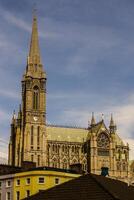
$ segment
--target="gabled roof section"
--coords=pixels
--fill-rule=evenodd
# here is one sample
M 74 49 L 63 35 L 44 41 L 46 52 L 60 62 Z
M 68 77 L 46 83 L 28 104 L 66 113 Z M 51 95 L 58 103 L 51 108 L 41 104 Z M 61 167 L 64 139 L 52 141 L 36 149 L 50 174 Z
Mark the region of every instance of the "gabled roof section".
M 109 133 L 109 131 L 106 126 L 103 119 L 102 121 L 101 119 L 101 121 L 97 123 L 93 126 L 89 127 L 89 132 L 93 132 L 98 133 L 101 131 L 102 132 L 103 131 L 107 131 L 105 132 Z

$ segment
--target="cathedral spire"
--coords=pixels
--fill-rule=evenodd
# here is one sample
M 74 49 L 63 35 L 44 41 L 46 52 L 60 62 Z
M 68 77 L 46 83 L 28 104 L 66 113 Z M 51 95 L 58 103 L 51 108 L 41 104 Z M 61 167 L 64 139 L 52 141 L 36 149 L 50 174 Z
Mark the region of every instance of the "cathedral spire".
M 34 8 L 33 17 L 32 31 L 31 38 L 30 47 L 28 59 L 28 64 L 37 64 L 35 65 L 41 64 L 40 50 L 39 46 L 38 31 L 37 18 L 36 14 L 36 10 Z

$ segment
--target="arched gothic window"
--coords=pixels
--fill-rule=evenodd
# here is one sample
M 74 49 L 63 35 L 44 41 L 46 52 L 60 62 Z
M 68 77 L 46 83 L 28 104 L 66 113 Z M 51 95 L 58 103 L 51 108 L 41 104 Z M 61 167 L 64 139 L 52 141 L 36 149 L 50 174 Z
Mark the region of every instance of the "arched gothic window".
M 123 171 L 127 171 L 127 167 L 126 163 L 123 163 L 122 165 L 122 169 Z
M 38 161 L 38 166 L 40 166 L 40 155 L 38 155 L 38 160 L 37 163 Z
M 34 86 L 33 91 L 33 109 L 37 110 L 39 107 L 39 90 L 38 86 Z
M 65 158 L 63 161 L 63 169 L 67 169 L 68 165 L 67 164 L 67 160 Z
M 39 147 L 40 143 L 40 126 L 38 126 L 37 129 L 37 144 Z
M 97 139 L 98 154 L 98 156 L 109 156 L 109 152 L 110 142 L 108 137 L 106 133 L 100 133 Z
M 52 167 L 57 168 L 58 167 L 58 163 L 56 158 L 54 158 L 52 162 Z
M 34 133 L 34 128 L 35 127 L 31 126 L 31 146 L 33 146 L 34 140 L 34 136 L 33 131 Z
M 85 159 L 82 164 L 82 167 L 83 171 L 87 171 L 87 163 Z

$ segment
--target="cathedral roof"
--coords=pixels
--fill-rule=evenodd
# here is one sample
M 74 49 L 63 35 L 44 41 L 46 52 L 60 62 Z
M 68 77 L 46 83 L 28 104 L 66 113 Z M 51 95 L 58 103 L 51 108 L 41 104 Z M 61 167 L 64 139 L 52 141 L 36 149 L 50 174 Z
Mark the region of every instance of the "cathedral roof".
M 88 129 L 84 128 L 74 127 L 67 127 L 61 126 L 47 125 L 47 128 L 46 126 L 48 140 L 63 142 L 78 142 L 82 143 L 87 140 L 86 139 L 88 133 Z

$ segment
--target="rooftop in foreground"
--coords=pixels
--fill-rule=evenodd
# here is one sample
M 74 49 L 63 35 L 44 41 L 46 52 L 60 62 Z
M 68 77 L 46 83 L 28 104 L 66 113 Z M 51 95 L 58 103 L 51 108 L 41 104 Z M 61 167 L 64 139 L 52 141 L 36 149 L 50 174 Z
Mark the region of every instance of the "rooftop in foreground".
M 89 200 L 116 200 L 133 200 L 134 198 L 134 188 L 133 186 L 129 186 L 126 183 L 108 178 L 102 176 L 90 174 L 88 174 L 75 179 L 52 188 L 45 191 L 41 191 L 35 195 L 24 199 L 27 200 L 69 200 Z

